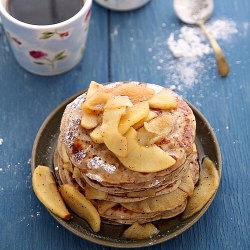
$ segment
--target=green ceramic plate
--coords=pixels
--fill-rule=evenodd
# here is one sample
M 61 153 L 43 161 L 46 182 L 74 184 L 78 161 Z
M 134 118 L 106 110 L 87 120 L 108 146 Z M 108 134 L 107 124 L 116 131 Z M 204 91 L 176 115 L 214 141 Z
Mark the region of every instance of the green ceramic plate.
M 73 218 L 69 221 L 63 220 L 51 213 L 52 216 L 63 226 L 67 229 L 80 237 L 81 237 L 92 242 L 111 247 L 130 248 L 135 248 L 153 245 L 166 241 L 182 233 L 198 221 L 210 206 L 216 194 L 214 195 L 201 211 L 190 218 L 185 220 L 181 220 L 180 216 L 167 220 L 160 220 L 153 223 L 159 228 L 159 234 L 152 238 L 141 240 L 130 240 L 121 238 L 122 233 L 128 226 L 119 226 L 102 224 L 100 232 L 94 233 L 85 221 L 74 214 Z M 59 133 L 59 128 L 62 115 L 67 104 L 74 100 L 78 96 L 85 92 L 83 91 L 72 96 L 57 107 L 46 119 L 39 130 L 35 140 L 32 152 L 31 168 L 32 173 L 37 165 L 45 165 L 50 167 L 52 171 L 54 171 L 53 162 L 53 156 L 56 146 Z M 219 174 L 221 177 L 222 164 L 219 146 L 215 135 L 210 125 L 203 115 L 192 105 L 188 103 L 192 109 L 196 118 L 197 123 L 196 140 L 200 163 L 204 156 L 208 156 L 215 164 Z

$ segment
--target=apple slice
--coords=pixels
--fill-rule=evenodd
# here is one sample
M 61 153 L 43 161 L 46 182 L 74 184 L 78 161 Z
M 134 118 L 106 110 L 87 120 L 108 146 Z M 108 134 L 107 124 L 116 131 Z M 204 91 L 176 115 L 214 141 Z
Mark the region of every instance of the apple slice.
M 140 145 L 145 146 L 152 146 L 154 144 L 155 140 L 155 139 L 157 136 L 158 135 L 147 131 L 144 126 L 142 127 L 141 128 L 137 130 L 137 140 Z
M 207 203 L 210 200 L 217 190 L 219 186 L 219 180 L 220 178 L 217 170 L 213 162 L 207 157 L 203 159 L 198 186 L 194 189 L 193 195 L 188 199 L 188 202 L 184 212 L 183 211 L 182 219 L 186 219 L 192 216 L 201 210 Z
M 149 112 L 149 105 L 147 101 L 145 101 L 137 103 L 131 107 L 128 107 L 126 110 L 126 114 L 121 117 L 119 124 L 119 130 L 121 134 L 125 134 L 128 130 L 131 127 L 135 124 L 148 116 Z
M 169 110 L 177 108 L 178 104 L 175 98 L 163 89 L 164 90 L 162 90 L 156 94 L 149 100 L 149 104 L 151 108 L 160 109 L 164 109 Z
M 176 161 L 159 147 L 155 145 L 150 146 L 146 147 L 139 144 L 137 140 L 137 131 L 131 127 L 125 135 L 127 142 L 127 157 L 124 158 L 117 156 L 119 160 L 124 166 L 133 171 L 140 172 L 150 173 L 151 172 L 157 172 L 166 169 L 175 164 Z
M 88 113 L 84 112 L 81 121 L 81 126 L 86 129 L 92 129 L 96 127 L 97 127 L 98 123 L 98 115 L 97 115 L 94 113 Z
M 158 135 L 162 135 L 163 138 L 167 136 L 170 132 L 172 129 L 173 124 L 173 120 L 172 116 L 167 114 L 162 114 L 164 115 L 160 115 L 148 122 L 145 122 L 144 125 L 145 128 L 148 132 L 157 134 Z
M 97 91 L 87 99 L 86 100 L 82 105 L 82 108 L 83 112 L 88 113 L 93 113 L 97 114 L 103 112 L 104 106 L 107 103 L 108 99 L 112 97 L 113 96 L 109 93 L 104 92 L 100 91 Z
M 110 97 L 104 107 L 104 110 L 111 109 L 116 109 L 126 107 L 132 107 L 133 105 L 128 96 L 114 96 Z
M 86 100 L 90 98 L 93 94 L 96 94 L 94 93 L 98 91 L 102 92 L 100 91 L 105 91 L 105 87 L 101 84 L 98 83 L 94 81 L 91 81 L 87 92 L 86 99 Z
M 72 178 L 82 178 L 82 175 L 80 169 L 78 167 L 74 167 L 73 172 Z
M 80 217 L 86 220 L 91 227 L 94 232 L 96 232 L 100 231 L 101 221 L 100 216 L 97 210 L 89 200 L 73 186 L 69 184 L 64 184 L 60 186 L 60 192 L 65 202 L 73 212 L 74 212 Z
M 155 92 L 153 89 L 149 88 L 148 88 L 146 84 L 142 84 L 126 83 L 122 83 L 124 84 L 119 84 L 113 88 L 109 89 L 108 90 L 109 93 L 112 93 L 112 95 L 119 96 L 119 95 L 124 96 L 128 96 L 131 101 L 133 104 L 148 100 L 154 96 Z
M 100 215 L 102 215 L 109 209 L 117 205 L 118 203 L 110 201 L 102 200 L 98 200 L 97 203 L 98 211 Z
M 192 196 L 194 191 L 194 185 L 192 177 L 190 170 L 189 170 L 187 174 L 188 175 L 186 175 L 182 178 L 181 183 L 179 187 L 179 189 L 180 189 L 188 194 L 188 196 Z
M 147 239 L 152 237 L 158 233 L 159 232 L 158 230 L 152 223 L 140 224 L 138 222 L 134 222 L 129 228 L 125 230 L 122 236 L 122 237 L 130 239 L 134 239 L 138 240 L 143 239 Z
M 135 124 L 134 123 L 133 128 L 137 130 L 142 127 L 144 126 L 144 122 L 148 122 L 152 120 L 153 118 L 157 117 L 157 113 L 153 111 L 149 110 L 148 116 L 145 118 L 141 120 Z
M 58 150 L 60 154 L 60 156 L 61 156 L 64 163 L 69 163 L 70 161 L 69 157 L 68 157 L 65 145 L 63 143 L 59 143 L 61 144 L 58 144 Z
M 108 193 L 94 188 L 87 183 L 86 184 L 85 191 L 85 195 L 88 200 L 97 199 L 99 200 L 103 200 L 107 199 L 108 195 Z
M 103 134 L 103 131 L 101 131 L 101 125 L 97 126 L 91 133 L 90 131 L 90 137 L 93 142 L 97 143 L 101 144 L 99 143 L 104 143 L 103 136 L 104 132 Z
M 70 219 L 70 214 L 67 208 L 66 207 L 57 187 L 56 182 L 52 173 L 49 168 L 50 167 L 40 165 L 35 168 L 32 179 L 32 185 L 35 193 L 38 198 L 45 206 L 47 208 L 53 213 L 61 218 L 68 220 Z
M 172 192 L 157 196 L 153 197 L 150 197 L 144 200 L 132 202 L 122 203 L 120 203 L 123 207 L 131 211 L 138 213 L 154 213 L 163 212 L 167 210 L 171 210 L 176 208 L 184 203 L 188 196 L 188 194 L 180 189 L 178 188 L 173 191 Z
M 122 157 L 126 157 L 127 155 L 127 141 L 126 137 L 121 134 L 118 129 L 119 123 L 121 117 L 126 111 L 126 107 L 121 107 L 123 108 L 112 109 L 108 109 L 104 111 L 103 116 L 103 122 L 100 128 L 100 129 L 103 133 L 103 140 L 108 149 L 114 153 L 114 154 L 119 156 Z

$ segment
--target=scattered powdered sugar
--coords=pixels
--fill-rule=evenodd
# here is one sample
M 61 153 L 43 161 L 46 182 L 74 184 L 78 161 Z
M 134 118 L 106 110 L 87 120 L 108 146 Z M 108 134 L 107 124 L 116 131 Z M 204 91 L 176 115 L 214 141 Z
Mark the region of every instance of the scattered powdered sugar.
M 234 34 L 238 33 L 238 31 L 236 27 L 236 23 L 232 20 L 228 19 L 224 20 L 215 20 L 208 24 L 207 26 L 211 33 L 214 38 L 220 40 L 226 40 L 230 39 L 230 36 Z
M 83 94 L 74 99 L 69 105 L 70 105 L 72 109 L 75 109 L 79 107 L 83 102 L 86 98 L 86 93 L 83 93 Z
M 165 86 L 171 89 L 185 94 L 184 92 L 188 89 L 192 88 L 195 84 L 201 83 L 203 79 L 208 79 L 212 80 L 213 77 L 209 76 L 207 71 L 216 66 L 215 56 L 207 56 L 213 54 L 213 50 L 203 31 L 197 26 L 183 25 L 181 29 L 173 31 L 166 39 L 166 36 L 156 37 L 154 41 L 154 47 L 157 51 L 153 56 L 153 60 L 158 60 L 159 64 L 157 70 L 164 75 L 166 79 Z M 223 20 L 210 20 L 206 25 L 214 38 L 220 43 L 221 40 L 228 42 L 233 34 L 238 32 L 235 22 L 229 19 L 225 19 Z M 150 53 L 154 53 L 153 49 L 149 47 L 148 52 Z M 175 25 L 171 26 L 175 28 Z
M 167 41 L 169 48 L 173 54 L 176 58 L 184 57 L 188 58 L 189 57 L 193 58 L 196 57 L 201 57 L 204 55 L 211 53 L 211 48 L 208 43 L 204 43 L 205 37 L 201 36 L 200 29 L 196 27 L 192 27 L 184 26 L 180 29 L 177 40 L 175 40 L 175 38 L 174 33 L 171 33 Z
M 3 139 L 1 137 L 0 139 L 0 145 L 4 144 L 3 143 Z

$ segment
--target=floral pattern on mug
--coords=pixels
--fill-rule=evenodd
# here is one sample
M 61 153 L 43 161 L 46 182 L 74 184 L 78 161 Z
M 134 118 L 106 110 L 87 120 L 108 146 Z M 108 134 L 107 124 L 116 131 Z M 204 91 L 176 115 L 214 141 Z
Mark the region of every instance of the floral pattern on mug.
M 11 32 L 6 32 L 9 40 L 11 42 L 13 42 L 18 45 L 22 45 L 22 44 L 19 39 L 18 41 L 18 38 L 14 37 L 9 33 Z
M 87 13 L 84 19 L 84 22 L 88 22 L 89 18 L 90 19 L 92 8 L 90 8 Z
M 53 70 L 55 67 L 55 62 L 58 61 L 65 59 L 68 56 L 65 54 L 65 50 L 62 51 L 55 55 L 53 59 L 49 59 L 47 53 L 40 51 L 36 51 L 32 50 L 34 51 L 29 51 L 29 55 L 33 58 L 40 61 L 34 61 L 35 64 L 40 65 L 47 65 L 51 67 Z
M 50 31 L 43 32 L 41 37 L 38 39 L 43 39 L 45 40 L 50 38 L 54 36 L 55 35 L 56 35 L 62 39 L 69 37 L 70 33 L 70 31 L 59 32 L 56 30 L 52 32 Z
M 90 8 L 87 13 L 83 20 L 82 27 L 84 28 L 80 34 L 79 39 L 78 37 L 78 41 L 81 40 L 84 35 L 87 34 L 89 28 L 89 24 L 88 22 L 91 16 L 92 8 Z M 87 22 L 87 26 L 86 24 Z

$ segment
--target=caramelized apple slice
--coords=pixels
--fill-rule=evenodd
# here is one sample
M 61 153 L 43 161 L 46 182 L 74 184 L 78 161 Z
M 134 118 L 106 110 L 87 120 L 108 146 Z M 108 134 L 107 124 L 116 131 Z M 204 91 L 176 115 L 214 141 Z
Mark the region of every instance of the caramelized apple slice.
M 53 175 L 49 168 L 50 167 L 40 165 L 35 168 L 32 179 L 32 185 L 35 193 L 39 200 L 53 213 L 61 218 L 68 220 L 70 219 L 70 214 L 59 192 Z
M 213 162 L 207 157 L 203 159 L 198 186 L 194 189 L 193 195 L 188 199 L 188 202 L 185 211 L 183 212 L 182 219 L 186 219 L 192 216 L 196 213 L 198 212 L 204 207 L 214 194 L 218 188 L 219 184 L 219 175 L 217 170 Z
M 131 107 L 128 107 L 126 110 L 126 114 L 122 116 L 120 121 L 119 124 L 119 130 L 121 134 L 123 134 L 127 132 L 130 127 L 134 125 L 134 124 L 147 117 L 149 113 L 149 105 L 147 101 L 143 101 L 136 104 Z
M 108 99 L 112 97 L 112 95 L 113 94 L 100 91 L 97 91 L 91 96 L 83 103 L 82 108 L 85 113 L 92 113 L 94 112 L 96 114 L 103 112 L 104 108 L 104 105 L 107 103 Z
M 95 92 L 99 91 L 100 92 L 105 92 L 105 87 L 101 84 L 98 83 L 94 81 L 91 81 L 87 92 L 86 99 L 87 101 Z
M 65 202 L 70 208 L 73 212 L 74 212 L 80 217 L 86 220 L 91 227 L 94 232 L 96 232 L 100 231 L 101 221 L 100 216 L 97 210 L 89 200 L 73 186 L 69 184 L 65 184 L 61 186 L 60 187 L 60 192 Z
M 103 215 L 107 210 L 117 205 L 119 203 L 117 203 L 110 201 L 102 200 L 98 200 L 97 205 L 99 214 Z
M 104 111 L 103 116 L 103 122 L 100 129 L 103 133 L 103 140 L 108 149 L 114 153 L 116 155 L 120 157 L 126 157 L 127 155 L 127 140 L 125 136 L 121 135 L 121 134 L 118 129 L 119 122 L 122 115 L 125 114 L 126 109 L 124 106 L 123 108 L 113 109 L 108 109 Z
M 129 228 L 125 230 L 122 236 L 122 237 L 130 239 L 135 239 L 137 240 L 150 238 L 151 237 L 159 232 L 158 230 L 152 223 L 140 224 L 138 222 L 134 222 Z
M 88 200 L 96 199 L 101 200 L 107 199 L 108 195 L 108 193 L 106 192 L 104 192 L 94 188 L 88 184 L 86 184 L 85 191 L 85 195 Z
M 120 161 L 124 166 L 133 171 L 140 172 L 157 172 L 166 169 L 175 164 L 175 160 L 161 149 L 158 146 L 154 145 L 146 147 L 139 144 L 136 138 L 137 136 L 137 131 L 131 127 L 125 135 L 127 142 L 127 157 L 124 158 L 117 156 Z
M 98 115 L 94 113 L 88 113 L 84 112 L 81 120 L 81 126 L 86 129 L 92 129 L 98 126 Z
M 127 209 L 135 212 L 142 213 L 146 213 L 163 212 L 167 210 L 171 210 L 174 209 L 182 204 L 186 201 L 187 197 L 187 193 L 178 188 L 173 191 L 172 192 L 157 196 L 153 197 L 150 197 L 144 200 L 140 201 L 133 202 L 121 203 L 122 206 Z
M 101 131 L 101 125 L 97 126 L 90 134 L 90 137 L 93 142 L 97 143 L 101 144 L 99 143 L 104 143 L 103 136 L 104 132 L 103 134 L 103 131 Z
M 145 128 L 144 126 L 140 128 L 137 132 L 137 140 L 140 145 L 145 146 L 152 146 L 154 143 L 155 137 L 159 136 L 158 135 L 154 133 L 148 132 Z
M 165 115 L 160 115 L 148 122 L 145 122 L 144 125 L 145 128 L 148 132 L 157 134 L 158 135 L 163 135 L 163 137 L 165 137 L 169 134 L 172 129 L 173 124 L 173 120 L 171 115 L 163 114 Z
M 72 178 L 82 178 L 82 175 L 80 169 L 78 167 L 74 167 Z
M 119 84 L 115 87 L 107 91 L 111 92 L 114 95 L 119 95 L 128 96 L 132 102 L 134 104 L 139 102 L 148 100 L 154 96 L 155 91 L 152 89 L 146 87 L 146 84 L 139 84 L 129 83 L 125 83 L 123 84 Z
M 164 90 L 162 90 L 154 95 L 149 101 L 149 104 L 151 108 L 162 109 L 170 110 L 173 109 L 177 108 L 177 102 L 175 98 L 163 89 Z
M 115 109 L 125 107 L 129 107 L 133 106 L 133 105 L 128 96 L 112 96 L 107 102 L 104 107 L 105 110 L 110 109 Z
M 134 129 L 138 130 L 140 128 L 144 126 L 144 122 L 148 122 L 152 120 L 153 118 L 157 117 L 157 113 L 153 111 L 150 110 L 147 117 L 141 120 L 135 124 L 133 126 Z
M 58 144 L 58 148 L 59 146 L 58 151 L 60 152 L 60 156 L 62 157 L 64 163 L 68 163 L 67 162 L 69 163 L 70 161 L 69 157 L 68 157 L 65 145 L 63 143 L 59 143 L 61 144 Z
M 63 168 L 72 173 L 73 173 L 73 168 L 71 163 L 69 162 L 67 162 L 63 164 Z

